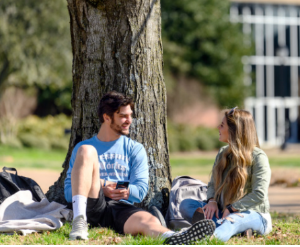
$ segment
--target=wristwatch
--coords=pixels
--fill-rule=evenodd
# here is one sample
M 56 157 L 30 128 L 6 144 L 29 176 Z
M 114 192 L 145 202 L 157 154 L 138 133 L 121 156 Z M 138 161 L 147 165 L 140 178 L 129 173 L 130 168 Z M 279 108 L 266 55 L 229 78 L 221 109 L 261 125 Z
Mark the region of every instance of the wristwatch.
M 234 213 L 234 211 L 232 209 L 232 205 L 230 204 L 226 206 L 226 207 L 230 213 Z

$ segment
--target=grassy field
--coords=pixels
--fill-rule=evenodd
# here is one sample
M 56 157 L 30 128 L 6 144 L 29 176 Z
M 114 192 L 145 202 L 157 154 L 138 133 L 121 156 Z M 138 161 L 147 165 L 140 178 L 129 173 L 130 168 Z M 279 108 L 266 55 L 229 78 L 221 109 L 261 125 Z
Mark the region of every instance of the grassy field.
M 9 166 L 17 168 L 44 169 L 50 169 L 58 171 L 61 171 L 64 160 L 66 156 L 66 151 L 52 150 L 49 151 L 29 148 L 16 149 L 0 145 L 0 162 L 1 166 Z M 170 162 L 172 169 L 172 173 L 173 177 L 180 175 L 193 175 L 197 174 L 206 175 L 210 173 L 217 153 L 218 151 L 203 155 L 202 153 L 190 155 L 189 153 L 183 154 L 170 154 Z M 271 167 L 272 168 L 282 167 L 300 169 L 300 153 L 298 157 L 294 155 L 290 156 L 286 155 L 282 157 L 276 154 L 273 156 L 268 155 Z
M 38 233 L 22 236 L 17 234 L 11 235 L 0 235 L 0 244 L 11 245 L 90 245 L 160 245 L 163 243 L 163 239 L 138 236 L 134 237 L 129 235 L 120 235 L 111 230 L 104 228 L 94 228 L 89 230 L 89 241 L 69 241 L 68 236 L 71 230 L 71 225 L 68 223 L 59 229 L 53 232 L 46 231 L 42 233 Z M 195 244 L 204 245 L 250 245 L 299 245 L 300 243 L 299 236 L 300 232 L 299 228 L 300 220 L 299 216 L 284 214 L 272 214 L 273 222 L 273 231 L 267 236 L 256 236 L 256 235 L 249 239 L 245 237 L 235 236 L 225 243 L 216 239 L 211 240 L 207 239 L 198 242 Z
M 70 224 L 67 223 L 57 231 L 32 234 L 27 236 L 13 235 L 0 235 L 0 244 L 11 245 L 67 245 L 71 244 L 86 245 L 114 245 L 118 244 L 125 245 L 157 245 L 162 244 L 163 240 L 140 236 L 134 237 L 129 235 L 125 236 L 116 234 L 112 230 L 101 228 L 95 228 L 90 230 L 90 241 L 68 241 L 68 236 L 71 229 Z M 57 171 L 61 171 L 61 167 L 66 155 L 66 151 L 46 151 L 34 149 L 16 149 L 0 146 L 0 163 L 2 167 L 5 166 L 25 169 L 51 169 Z M 244 238 L 237 236 L 229 240 L 226 244 L 257 245 L 289 245 L 300 244 L 299 236 L 300 234 L 299 226 L 300 222 L 300 216 L 296 215 L 280 214 L 272 213 L 273 223 L 273 232 L 267 236 L 255 236 L 250 239 Z M 171 154 L 170 160 L 173 178 L 179 175 L 187 175 L 194 176 L 195 174 L 202 175 L 209 175 L 217 152 L 212 152 L 208 154 Z M 276 154 L 269 156 L 270 162 L 272 169 L 283 167 L 289 169 L 300 170 L 300 158 L 296 156 L 285 155 L 282 157 Z M 196 244 L 221 245 L 225 244 L 215 239 L 211 240 L 204 240 Z
M 2 167 L 4 166 L 18 168 L 27 169 L 49 169 L 58 171 L 62 171 L 62 165 L 66 156 L 66 151 L 54 150 L 46 151 L 48 150 L 43 150 L 28 148 L 16 149 L 0 145 L 0 163 Z

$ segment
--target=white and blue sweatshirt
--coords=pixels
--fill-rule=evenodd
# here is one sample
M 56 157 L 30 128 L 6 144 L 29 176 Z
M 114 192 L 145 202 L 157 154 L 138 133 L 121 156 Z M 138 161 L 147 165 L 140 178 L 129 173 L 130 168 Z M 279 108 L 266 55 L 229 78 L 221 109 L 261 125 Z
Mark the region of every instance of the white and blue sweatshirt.
M 130 181 L 129 188 L 130 194 L 128 200 L 123 200 L 131 204 L 136 203 L 140 203 L 146 195 L 148 190 L 148 176 L 149 178 L 148 170 L 147 155 L 143 145 L 123 135 L 117 140 L 109 142 L 104 142 L 99 140 L 96 134 L 94 137 L 80 142 L 75 147 L 72 153 L 64 185 L 64 192 L 66 201 L 71 203 L 72 199 L 71 178 L 71 173 L 79 147 L 83 145 L 90 145 L 96 148 L 98 154 L 100 178 L 115 182 L 120 181 Z

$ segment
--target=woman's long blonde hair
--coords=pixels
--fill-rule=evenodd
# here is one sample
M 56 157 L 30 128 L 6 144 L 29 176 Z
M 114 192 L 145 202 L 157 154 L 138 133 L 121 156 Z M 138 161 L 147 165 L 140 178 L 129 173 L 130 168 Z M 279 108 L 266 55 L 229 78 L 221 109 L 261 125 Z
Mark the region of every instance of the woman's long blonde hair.
M 259 147 L 259 143 L 253 118 L 249 112 L 244 110 L 235 109 L 231 111 L 225 111 L 225 117 L 228 127 L 228 135 L 229 137 L 228 142 L 229 146 L 224 150 L 223 154 L 219 158 L 213 170 L 213 177 L 215 184 L 215 199 L 219 201 L 221 195 L 223 192 L 223 208 L 225 209 L 226 205 L 231 204 L 238 200 L 244 196 L 244 189 L 248 176 L 247 167 L 252 165 L 252 152 L 255 147 Z M 223 173 L 229 164 L 229 156 L 231 156 L 231 167 L 223 181 L 222 180 Z

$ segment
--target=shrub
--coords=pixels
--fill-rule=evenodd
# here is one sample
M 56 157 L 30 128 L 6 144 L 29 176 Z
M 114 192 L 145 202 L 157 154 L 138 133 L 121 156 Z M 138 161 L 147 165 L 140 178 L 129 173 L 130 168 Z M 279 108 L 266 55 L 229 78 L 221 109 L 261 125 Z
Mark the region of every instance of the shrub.
M 205 151 L 209 150 L 218 149 L 225 144 L 219 141 L 219 137 L 218 130 L 214 128 L 199 127 L 195 127 L 187 125 L 179 124 L 175 124 L 169 121 L 168 126 L 168 136 L 170 152 L 183 151 L 201 150 L 205 150 Z
M 49 150 L 51 146 L 49 140 L 44 136 L 35 136 L 30 133 L 21 133 L 19 136 L 19 138 L 22 143 L 25 147 L 31 147 L 44 149 Z
M 22 143 L 18 138 L 14 136 L 14 137 L 9 138 L 5 143 L 5 145 L 10 147 L 17 148 L 21 148 L 23 147 Z
M 71 128 L 71 118 L 68 117 L 62 114 L 52 117 L 54 116 L 48 116 L 44 118 L 40 118 L 36 116 L 30 116 L 20 121 L 18 131 L 18 137 L 24 146 L 30 147 L 34 147 L 46 149 L 60 149 L 67 150 L 69 141 L 69 135 L 65 135 L 65 129 Z

